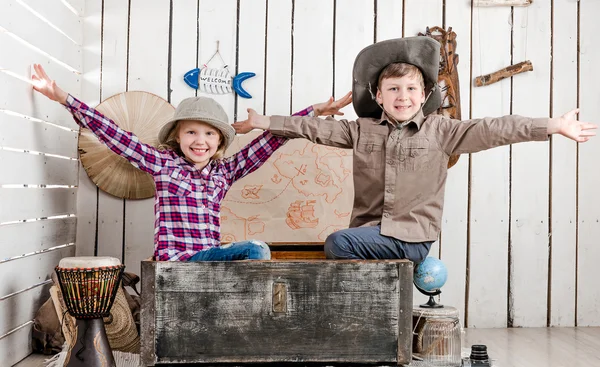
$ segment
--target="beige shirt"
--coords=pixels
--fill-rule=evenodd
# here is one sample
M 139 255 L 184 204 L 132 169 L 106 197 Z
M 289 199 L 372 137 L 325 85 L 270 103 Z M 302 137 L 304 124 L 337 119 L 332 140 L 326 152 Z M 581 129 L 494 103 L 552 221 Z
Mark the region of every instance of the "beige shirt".
M 349 227 L 371 226 L 381 224 L 381 234 L 409 242 L 436 241 L 440 232 L 447 172 L 447 165 L 450 155 L 475 152 L 499 146 L 528 141 L 544 141 L 548 139 L 547 130 L 548 118 L 528 118 L 514 115 L 497 118 L 486 118 L 461 121 L 449 119 L 439 115 L 424 116 L 420 111 L 413 119 L 396 127 L 383 116 L 379 119 L 363 118 L 353 121 L 292 116 L 272 116 L 270 128 L 273 134 L 293 138 L 305 138 L 315 143 L 335 147 L 353 149 L 353 175 L 355 191 L 353 210 Z

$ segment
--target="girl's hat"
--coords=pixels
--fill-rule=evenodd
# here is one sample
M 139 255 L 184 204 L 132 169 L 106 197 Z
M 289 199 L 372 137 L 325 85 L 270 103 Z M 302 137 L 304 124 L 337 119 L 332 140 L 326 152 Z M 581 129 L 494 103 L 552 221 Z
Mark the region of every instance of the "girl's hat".
M 182 120 L 197 120 L 206 123 L 219 130 L 222 134 L 225 141 L 225 148 L 229 147 L 235 136 L 235 131 L 228 121 L 228 116 L 221 105 L 211 98 L 203 97 L 191 97 L 183 100 L 176 109 L 172 118 L 168 120 L 159 132 L 158 139 L 160 144 L 165 144 L 171 132 L 176 125 L 176 122 Z
M 377 91 L 379 75 L 386 66 L 393 63 L 407 63 L 418 67 L 423 75 L 425 86 L 425 93 L 427 98 L 422 108 L 425 116 L 436 111 L 442 104 L 441 94 L 437 84 L 439 68 L 440 44 L 434 39 L 422 36 L 393 39 L 379 42 L 369 46 L 360 51 L 355 60 L 353 70 L 353 85 L 352 92 L 354 109 L 359 117 L 380 118 L 382 111 L 375 99 Z

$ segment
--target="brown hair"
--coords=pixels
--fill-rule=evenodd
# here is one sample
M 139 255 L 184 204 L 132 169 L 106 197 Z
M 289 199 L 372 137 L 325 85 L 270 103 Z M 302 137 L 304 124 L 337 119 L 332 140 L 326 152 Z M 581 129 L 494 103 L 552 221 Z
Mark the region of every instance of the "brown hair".
M 378 88 L 380 88 L 381 84 L 384 79 L 394 78 L 398 78 L 406 76 L 417 78 L 419 81 L 421 88 L 425 89 L 423 76 L 421 71 L 415 66 L 411 64 L 403 63 L 392 63 L 385 67 L 380 74 L 378 80 Z
M 181 149 L 180 144 L 177 140 L 181 123 L 180 125 L 181 120 L 176 122 L 175 126 L 171 130 L 168 135 L 166 141 L 158 146 L 158 149 L 163 151 L 168 150 L 174 151 L 178 155 L 184 158 L 186 158 Z M 211 159 L 219 159 L 223 157 L 226 151 L 224 135 L 222 133 L 219 129 L 215 128 L 219 134 L 220 139 L 219 146 L 217 150 Z M 209 124 L 209 126 L 213 126 Z

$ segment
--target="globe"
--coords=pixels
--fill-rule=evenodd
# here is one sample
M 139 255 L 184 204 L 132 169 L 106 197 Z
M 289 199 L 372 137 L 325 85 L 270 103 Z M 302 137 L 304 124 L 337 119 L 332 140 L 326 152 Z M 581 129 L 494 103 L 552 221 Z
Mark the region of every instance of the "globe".
M 443 287 L 447 280 L 447 268 L 441 260 L 433 257 L 427 257 L 426 259 L 415 267 L 413 282 L 417 289 L 424 294 L 430 296 L 429 301 L 426 305 L 420 305 L 423 307 L 443 307 L 435 302 L 433 296 L 437 295 L 441 293 L 441 287 Z

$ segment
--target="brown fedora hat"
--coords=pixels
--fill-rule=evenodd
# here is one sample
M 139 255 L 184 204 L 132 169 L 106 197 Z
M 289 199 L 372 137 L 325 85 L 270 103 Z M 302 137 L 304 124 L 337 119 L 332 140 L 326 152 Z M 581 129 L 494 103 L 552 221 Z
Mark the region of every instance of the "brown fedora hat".
M 381 41 L 366 47 L 358 54 L 355 60 L 353 70 L 353 104 L 355 111 L 359 117 L 365 117 L 380 118 L 382 111 L 380 107 L 373 98 L 377 92 L 379 75 L 386 66 L 393 63 L 407 63 L 416 66 L 422 72 L 425 84 L 425 93 L 428 97 L 422 108 L 425 116 L 435 111 L 442 105 L 441 94 L 437 84 L 439 68 L 440 48 L 440 43 L 430 37 L 418 36 Z

